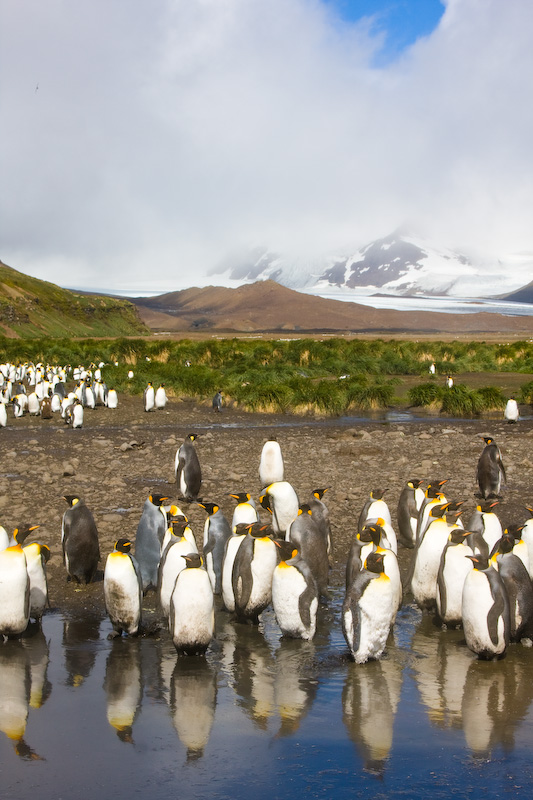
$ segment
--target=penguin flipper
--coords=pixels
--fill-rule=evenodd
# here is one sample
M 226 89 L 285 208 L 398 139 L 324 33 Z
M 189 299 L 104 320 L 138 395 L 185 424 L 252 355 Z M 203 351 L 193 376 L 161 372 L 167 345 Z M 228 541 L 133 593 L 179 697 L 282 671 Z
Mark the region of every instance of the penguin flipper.
M 312 601 L 317 598 L 317 591 L 316 584 L 312 583 L 308 580 L 306 587 L 300 595 L 298 602 L 299 612 L 302 622 L 306 628 L 309 628 L 311 624 L 311 618 L 310 609 Z
M 445 617 L 447 608 L 447 598 L 446 585 L 444 579 L 444 570 L 446 553 L 448 548 L 445 547 L 441 555 L 437 578 L 437 588 L 440 601 L 440 616 L 442 620 Z

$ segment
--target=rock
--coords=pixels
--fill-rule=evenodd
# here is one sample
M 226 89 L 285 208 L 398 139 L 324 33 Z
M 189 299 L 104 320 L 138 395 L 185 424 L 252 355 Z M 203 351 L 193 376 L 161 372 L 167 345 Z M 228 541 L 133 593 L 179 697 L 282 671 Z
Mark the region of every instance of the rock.
M 67 477 L 72 476 L 76 474 L 76 470 L 73 464 L 72 464 L 68 462 L 64 462 L 62 468 L 62 473 L 63 477 Z

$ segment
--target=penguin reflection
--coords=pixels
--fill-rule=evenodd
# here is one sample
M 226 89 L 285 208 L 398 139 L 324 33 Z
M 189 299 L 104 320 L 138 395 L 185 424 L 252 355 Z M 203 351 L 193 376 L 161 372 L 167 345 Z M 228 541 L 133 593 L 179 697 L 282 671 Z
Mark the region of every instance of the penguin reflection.
M 172 721 L 180 740 L 187 750 L 187 761 L 198 759 L 202 757 L 209 738 L 213 723 L 215 714 L 217 687 L 215 671 L 204 658 L 194 658 L 184 659 L 178 658 L 172 675 L 170 687 L 170 705 Z
M 230 645 L 234 645 L 233 656 L 230 668 L 233 680 L 233 686 L 238 699 L 238 703 L 248 714 L 256 726 L 263 730 L 267 729 L 269 719 L 275 714 L 276 706 L 274 685 L 275 681 L 275 662 L 269 646 L 265 640 L 262 632 L 255 626 L 247 626 L 237 625 L 235 629 L 236 635 Z M 230 653 L 225 652 L 225 661 Z
M 140 648 L 140 643 L 138 639 L 130 638 L 126 639 L 116 638 L 113 643 L 107 659 L 105 677 L 103 687 L 106 693 L 107 701 L 107 718 L 110 725 L 116 730 L 118 738 L 122 741 L 133 743 L 132 732 L 134 721 L 141 707 L 142 695 L 142 686 Z
M 89 617 L 82 619 L 65 619 L 63 625 L 63 645 L 65 656 L 65 665 L 67 673 L 67 686 L 79 687 L 89 675 L 94 665 L 96 657 L 96 649 L 93 643 L 99 640 L 102 617 Z
M 370 661 L 363 665 L 349 664 L 348 670 L 342 696 L 343 720 L 349 736 L 361 754 L 364 764 L 364 769 L 379 776 L 383 775 L 393 742 L 393 724 L 398 705 L 402 681 L 402 667 L 395 659 L 377 661 Z
M 274 693 L 276 708 L 280 718 L 280 726 L 277 736 L 285 736 L 293 734 L 298 730 L 302 721 L 311 709 L 318 690 L 318 682 L 313 676 L 312 670 L 315 651 L 315 645 L 311 642 L 304 642 L 283 637 L 275 655 L 275 670 Z
M 25 635 L 21 640 L 26 651 L 30 672 L 30 699 L 29 704 L 32 709 L 37 709 L 41 708 L 50 696 L 52 689 L 52 685 L 48 679 L 49 651 L 49 644 L 39 624 L 30 625 Z
M 463 696 L 462 709 L 463 726 L 466 742 L 474 757 L 488 758 L 493 748 L 501 745 L 508 754 L 514 748 L 514 730 L 527 714 L 533 698 L 533 683 L 531 679 L 530 652 L 517 646 L 510 649 L 507 657 L 504 661 L 487 663 L 475 659 L 468 670 Z
M 21 640 L 9 640 L 0 647 L 0 729 L 14 745 L 15 753 L 22 758 L 36 760 L 41 758 L 29 746 L 24 739 L 29 710 L 31 678 L 28 656 Z

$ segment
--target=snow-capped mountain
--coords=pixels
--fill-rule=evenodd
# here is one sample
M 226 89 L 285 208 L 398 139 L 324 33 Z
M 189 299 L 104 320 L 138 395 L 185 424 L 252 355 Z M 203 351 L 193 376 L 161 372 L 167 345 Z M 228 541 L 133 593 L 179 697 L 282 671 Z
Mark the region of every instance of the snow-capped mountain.
M 303 261 L 289 258 L 259 248 L 240 258 L 228 259 L 214 271 L 232 281 L 245 282 L 271 279 L 289 288 L 311 291 L 315 294 L 336 290 L 355 295 L 384 294 L 399 296 L 437 296 L 483 298 L 493 297 L 519 289 L 531 280 L 533 257 L 528 255 L 505 262 L 468 259 L 466 255 L 431 244 L 416 236 L 395 234 L 373 241 L 354 253 Z

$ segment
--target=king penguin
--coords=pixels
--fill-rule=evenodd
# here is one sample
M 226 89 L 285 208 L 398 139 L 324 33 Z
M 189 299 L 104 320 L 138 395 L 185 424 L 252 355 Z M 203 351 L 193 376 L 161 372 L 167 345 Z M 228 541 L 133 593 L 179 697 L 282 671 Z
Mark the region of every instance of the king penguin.
M 214 635 L 214 599 L 210 580 L 206 571 L 202 566 L 202 559 L 197 553 L 185 556 L 186 568 L 179 573 L 171 598 L 170 609 L 170 631 L 175 648 L 180 655 L 201 655 L 205 653 Z
M 130 635 L 135 635 L 139 632 L 142 614 L 142 580 L 138 563 L 131 553 L 131 542 L 125 538 L 121 538 L 115 544 L 114 550 L 107 557 L 104 572 L 104 597 L 106 610 L 114 630 L 107 638 L 115 638 L 124 632 Z
M 533 587 L 528 572 L 521 559 L 513 553 L 513 537 L 504 535 L 491 555 L 490 562 L 498 571 L 505 587 L 509 601 L 510 622 L 509 635 L 511 642 L 518 642 L 524 637 L 530 637 L 533 632 Z
M 197 499 L 200 491 L 202 480 L 201 470 L 199 460 L 193 443 L 197 437 L 197 434 L 190 433 L 181 446 L 177 450 L 175 458 L 175 473 L 178 490 L 186 501 L 192 501 Z
M 320 597 L 329 598 L 327 585 L 328 581 L 329 564 L 327 546 L 327 537 L 324 532 L 315 521 L 309 505 L 302 504 L 295 519 L 291 522 L 287 529 L 285 538 L 298 548 L 301 556 L 308 566 L 315 579 Z
M 412 568 L 410 585 L 415 601 L 421 610 L 433 611 L 436 607 L 437 583 L 438 572 L 443 551 L 448 541 L 451 531 L 457 528 L 456 524 L 449 525 L 446 516 L 448 504 L 444 504 L 440 506 L 432 506 L 430 513 L 430 523 L 427 528 L 422 539 L 418 542 L 416 549 L 413 555 L 414 562 Z
M 374 489 L 370 491 L 370 496 L 366 501 L 360 513 L 358 524 L 358 530 L 361 530 L 367 522 L 381 518 L 390 525 L 392 524 L 390 512 L 386 502 L 383 499 L 386 489 Z
M 277 564 L 277 548 L 270 534 L 272 529 L 268 526 L 252 525 L 249 529 L 237 552 L 233 567 L 232 580 L 236 617 L 241 621 L 249 621 L 253 624 L 258 624 L 260 615 L 272 600 L 272 580 L 273 572 Z
M 185 535 L 186 521 L 180 520 L 171 522 L 169 541 L 162 553 L 158 574 L 158 590 L 159 604 L 164 617 L 169 618 L 171 597 L 177 577 L 186 566 L 185 556 L 195 553 L 197 549 L 192 549 L 188 540 Z
M 69 580 L 73 579 L 78 583 L 87 584 L 91 582 L 96 572 L 100 556 L 98 533 L 93 515 L 81 498 L 76 495 L 67 495 L 63 496 L 69 507 L 64 513 L 62 523 L 62 539 L 63 557 Z
M 151 493 L 145 502 L 140 520 L 137 528 L 135 544 L 135 556 L 139 566 L 141 574 L 143 592 L 146 593 L 150 588 L 157 589 L 158 571 L 161 553 L 161 548 L 167 525 L 166 518 L 162 505 L 168 498 L 159 494 Z
M 512 397 L 508 399 L 504 412 L 504 417 L 507 423 L 517 423 L 519 419 L 519 411 L 517 402 L 515 398 Z
M 311 496 L 308 501 L 313 517 L 326 538 L 328 559 L 330 560 L 330 567 L 332 564 L 332 541 L 330 517 L 328 506 L 324 503 L 323 498 L 329 487 L 315 489 L 311 492 Z
M 271 512 L 272 516 L 272 526 L 276 535 L 280 537 L 284 537 L 288 526 L 293 519 L 298 515 L 299 503 L 297 495 L 294 489 L 290 483 L 286 481 L 275 482 L 267 486 L 264 493 L 260 498 L 260 502 L 262 507 Z
M 143 393 L 143 403 L 145 412 L 149 412 L 153 410 L 155 406 L 155 393 L 154 388 L 151 382 L 149 382 L 146 387 Z
M 50 557 L 50 550 L 46 545 L 36 542 L 22 546 L 26 557 L 27 567 L 30 583 L 30 618 L 40 623 L 42 617 L 45 609 L 48 603 L 48 588 L 46 570 L 46 566 Z M 36 529 L 39 526 L 33 526 L 30 530 Z
M 0 552 L 0 635 L 7 636 L 16 636 L 24 632 L 28 626 L 30 615 L 30 580 L 28 574 L 26 556 L 19 540 L 19 530 L 15 528 L 14 537 L 14 544 Z M 21 540 L 25 537 L 21 535 Z
M 259 477 L 261 489 L 273 483 L 283 481 L 284 479 L 284 463 L 281 448 L 278 442 L 275 438 L 270 438 L 263 446 L 261 453 L 259 467 Z
M 490 497 L 498 497 L 500 493 L 502 481 L 506 480 L 505 470 L 501 455 L 500 449 L 492 437 L 483 437 L 485 446 L 479 458 L 477 468 L 477 481 L 483 499 L 487 499 Z
M 470 556 L 474 569 L 467 574 L 464 584 L 462 599 L 462 620 L 467 646 L 481 659 L 489 660 L 503 656 L 509 643 L 510 619 L 509 601 L 506 590 L 500 575 L 487 561 L 479 556 Z
M 460 625 L 462 618 L 462 594 L 466 575 L 474 568 L 470 556 L 475 555 L 467 543 L 468 531 L 458 528 L 451 531 L 441 556 L 437 577 L 437 589 L 436 598 L 437 612 L 442 623 L 450 627 Z
M 221 583 L 223 603 L 226 610 L 230 612 L 235 612 L 235 600 L 232 580 L 234 563 L 238 551 L 248 532 L 249 529 L 253 524 L 266 530 L 267 526 L 263 526 L 257 521 L 253 523 L 240 522 L 235 525 L 232 535 L 227 540 L 224 552 L 222 567 L 222 579 Z
M 318 605 L 318 589 L 314 578 L 308 566 L 301 556 L 297 547 L 290 542 L 275 541 L 275 545 L 278 547 L 280 560 L 273 572 L 272 585 L 272 601 L 276 620 L 283 634 L 288 637 L 306 640 L 312 640 L 316 631 L 316 621 Z
M 384 573 L 383 554 L 375 552 L 368 554 L 363 570 L 357 574 L 344 599 L 342 611 L 342 622 L 343 632 L 353 660 L 360 665 L 371 659 L 379 659 L 384 651 L 394 615 L 395 596 L 391 581 Z
M 420 508 L 424 500 L 424 492 L 420 487 L 423 481 L 419 479 L 411 478 L 407 483 L 402 490 L 399 499 L 397 509 L 398 535 L 399 541 L 405 548 L 411 549 L 415 546 L 417 522 Z
M 255 503 L 249 492 L 242 492 L 238 493 L 231 493 L 229 496 L 236 500 L 237 504 L 233 512 L 231 526 L 232 531 L 235 532 L 236 526 L 242 523 L 247 524 L 252 524 L 259 519 Z
M 487 558 L 492 550 L 503 534 L 503 530 L 499 519 L 495 511 L 498 501 L 481 501 L 473 512 L 468 522 L 467 528 L 469 532 L 468 542 L 474 553 L 479 553 L 483 558 Z
M 222 565 L 226 543 L 233 533 L 227 520 L 218 504 L 209 502 L 197 503 L 208 515 L 204 527 L 203 550 L 207 571 L 210 578 L 215 595 L 220 595 L 222 590 Z
M 154 400 L 154 405 L 156 409 L 165 409 L 167 402 L 167 396 L 165 388 L 163 383 L 161 383 L 155 393 Z

